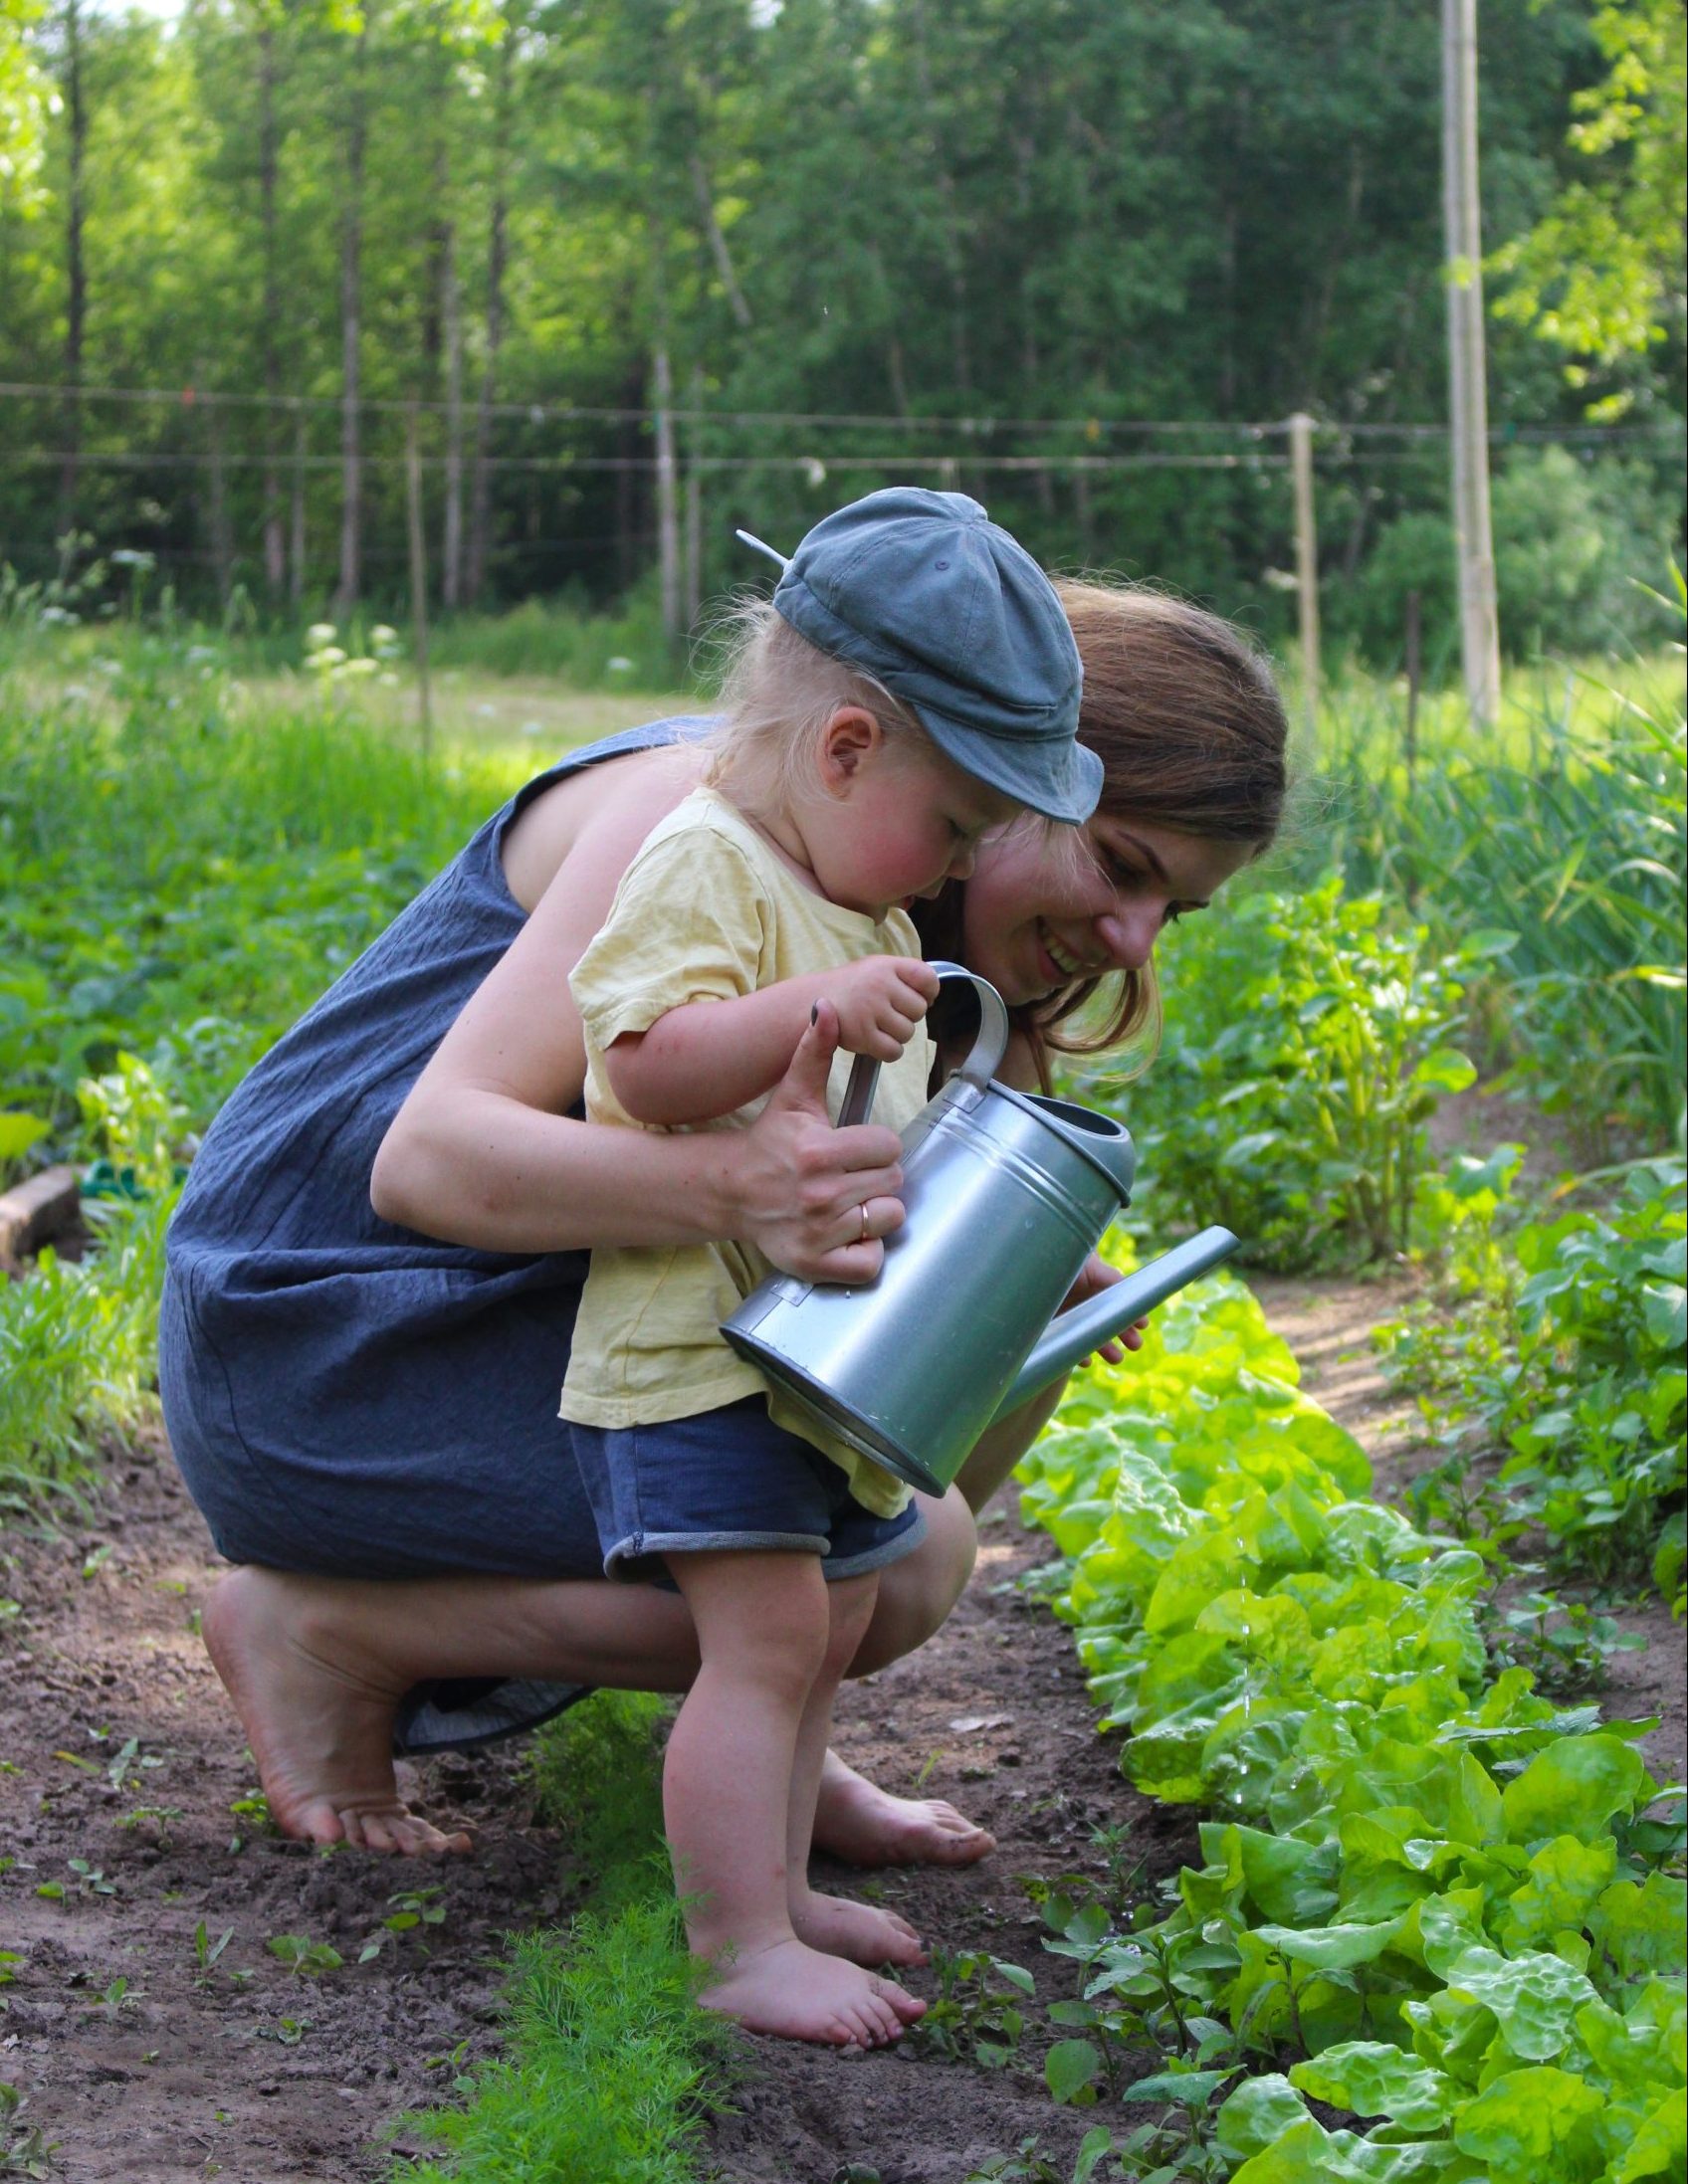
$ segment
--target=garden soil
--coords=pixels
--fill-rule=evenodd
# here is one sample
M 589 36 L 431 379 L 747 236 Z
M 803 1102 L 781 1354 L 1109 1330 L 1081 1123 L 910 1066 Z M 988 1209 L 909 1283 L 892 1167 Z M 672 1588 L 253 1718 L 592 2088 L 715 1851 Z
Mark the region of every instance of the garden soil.
M 158 1436 L 113 1455 L 109 1491 L 94 1519 L 54 1538 L 0 1540 L 0 1592 L 20 1607 L 0 1628 L 7 1705 L 0 1759 L 0 1947 L 18 1954 L 0 2001 L 0 2074 L 25 2099 L 0 2132 L 0 2169 L 54 2147 L 48 2174 L 71 2184 L 357 2184 L 399 2173 L 426 2143 L 405 2112 L 449 2099 L 457 2071 L 495 2052 L 504 1935 L 565 1916 L 583 1886 L 563 1838 L 536 1822 L 518 1744 L 419 1767 L 414 1787 L 430 1811 L 474 1830 L 475 1856 L 427 1867 L 283 1843 L 239 1807 L 257 1788 L 252 1766 L 195 1632 L 217 1561 Z M 1093 1829 L 1125 1826 L 1148 1885 L 1195 1854 L 1194 1814 L 1141 1800 L 1119 1774 L 1116 1740 L 1098 1734 L 1067 1632 L 1014 1582 L 1050 1552 L 1005 1510 L 986 1523 L 978 1573 L 954 1617 L 919 1658 L 846 1689 L 838 1737 L 847 1756 L 890 1788 L 948 1797 L 995 1831 L 999 1849 L 971 1870 L 820 1874 L 823 1886 L 876 1892 L 946 1950 L 984 1950 L 1031 1970 L 1044 2001 L 1068 1991 L 1063 1963 L 1045 1954 L 1023 1877 L 1101 1872 Z M 708 2148 L 724 2184 L 959 2184 L 982 2159 L 1035 2135 L 1051 2158 L 1066 2159 L 1100 2111 L 1055 2109 L 1040 2083 L 1040 2042 L 1028 2035 L 1021 2058 L 995 2072 L 903 2050 L 853 2058 L 781 2043 L 746 2042 L 732 2110 L 713 2121 Z M 1364 1346 L 1370 1325 L 1399 1303 L 1376 1286 L 1273 1284 L 1262 1299 L 1303 1360 L 1309 1385 L 1378 1458 L 1380 1490 L 1411 1468 L 1411 1420 L 1380 1384 Z M 1619 1658 L 1611 1707 L 1668 1715 L 1648 1749 L 1654 1769 L 1680 1780 L 1683 1733 L 1681 1631 L 1660 1617 L 1648 1652 Z M 267 1944 L 286 1935 L 333 1948 L 344 1963 L 314 1977 L 291 1969 Z M 426 1917 L 401 1932 L 382 1925 L 419 1888 Z

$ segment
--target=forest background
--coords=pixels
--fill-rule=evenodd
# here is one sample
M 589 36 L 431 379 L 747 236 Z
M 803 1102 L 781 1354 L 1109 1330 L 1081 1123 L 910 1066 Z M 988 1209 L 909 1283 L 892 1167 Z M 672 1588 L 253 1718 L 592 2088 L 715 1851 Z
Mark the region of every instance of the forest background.
M 413 401 L 435 607 L 651 600 L 664 433 L 682 481 L 686 613 L 744 574 L 736 523 L 785 544 L 829 505 L 898 478 L 973 491 L 1048 560 L 1154 574 L 1282 639 L 1295 621 L 1286 417 L 1314 414 L 1327 630 L 1382 668 L 1399 663 L 1408 594 L 1420 597 L 1430 669 L 1453 652 L 1453 562 L 1447 519 L 1438 10 L 1421 0 L 189 0 L 178 10 L 0 0 L 0 553 L 26 581 L 98 550 L 194 608 L 271 621 L 406 612 L 405 421 Z M 1681 537 L 1683 11 L 1679 0 L 1535 0 L 1481 11 L 1482 170 L 1503 641 L 1515 655 L 1657 640 L 1633 578 L 1656 581 Z

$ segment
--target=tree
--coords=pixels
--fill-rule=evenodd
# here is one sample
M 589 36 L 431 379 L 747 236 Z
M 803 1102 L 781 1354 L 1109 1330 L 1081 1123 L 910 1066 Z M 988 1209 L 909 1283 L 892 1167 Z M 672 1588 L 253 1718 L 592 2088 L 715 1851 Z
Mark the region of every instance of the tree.
M 1543 220 L 1493 255 L 1496 269 L 1513 277 L 1513 288 L 1494 305 L 1498 316 L 1514 318 L 1569 354 L 1566 379 L 1580 390 L 1611 375 L 1684 329 L 1684 196 L 1688 178 L 1688 23 L 1681 0 L 1611 0 L 1595 9 L 1590 28 L 1605 67 L 1599 81 L 1575 95 L 1568 142 L 1584 172 L 1568 182 Z M 1591 404 L 1590 417 L 1612 418 L 1632 406 L 1638 390 L 1632 373 L 1628 382 Z
M 0 0 L 0 202 L 21 210 L 31 209 L 39 200 L 50 88 L 29 35 L 45 13 L 45 0 Z

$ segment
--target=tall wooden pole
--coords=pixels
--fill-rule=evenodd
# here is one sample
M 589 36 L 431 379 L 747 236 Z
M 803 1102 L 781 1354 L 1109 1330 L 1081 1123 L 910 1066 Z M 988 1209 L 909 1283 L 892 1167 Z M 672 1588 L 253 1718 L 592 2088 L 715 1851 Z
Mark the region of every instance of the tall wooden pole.
M 1489 496 L 1484 324 L 1478 173 L 1476 0 L 1442 0 L 1444 203 L 1453 505 L 1464 682 L 1470 713 L 1477 724 L 1491 724 L 1498 716 L 1500 690 L 1497 598 Z
M 417 406 L 413 399 L 406 409 L 405 448 L 408 535 L 413 637 L 417 678 L 422 750 L 425 765 L 432 760 L 432 718 L 428 645 L 427 572 Z
M 1289 421 L 1294 491 L 1300 641 L 1308 736 L 1316 741 L 1321 681 L 1321 650 L 1317 547 L 1312 451 L 1313 419 L 1307 412 L 1297 412 Z

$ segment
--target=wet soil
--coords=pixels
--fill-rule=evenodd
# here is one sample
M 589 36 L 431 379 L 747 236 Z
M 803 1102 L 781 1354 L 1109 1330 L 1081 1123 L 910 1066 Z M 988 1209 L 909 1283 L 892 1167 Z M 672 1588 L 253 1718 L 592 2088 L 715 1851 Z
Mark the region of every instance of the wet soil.
M 430 1811 L 474 1830 L 476 1856 L 428 1868 L 281 1843 L 242 1805 L 257 1781 L 195 1628 L 219 1565 L 159 1436 L 114 1455 L 108 1492 L 93 1519 L 53 1537 L 0 1536 L 0 1663 L 7 1705 L 0 1740 L 0 1947 L 17 1953 L 0 1996 L 0 2077 L 26 2097 L 5 2131 L 38 2133 L 66 2184 L 361 2184 L 385 2178 L 422 2144 L 399 2120 L 407 2109 L 446 2099 L 462 2063 L 495 2052 L 503 1935 L 565 1916 L 580 1887 L 565 1841 L 535 1820 L 519 1745 L 425 1763 L 414 1786 Z M 948 1627 L 919 1657 L 845 1690 L 838 1743 L 851 1760 L 891 1789 L 947 1797 L 996 1832 L 999 1849 L 974 1869 L 863 1875 L 822 1867 L 821 1886 L 879 1895 L 948 1951 L 982 1950 L 1030 1969 L 1043 2003 L 1072 1991 L 1065 1964 L 1046 1954 L 1023 1877 L 1103 1872 L 1094 1829 L 1125 1827 L 1146 1887 L 1195 1855 L 1195 1814 L 1140 1799 L 1118 1771 L 1117 1740 L 1098 1734 L 1068 1632 L 1014 1582 L 1051 1552 L 1006 1510 L 990 1512 L 975 1580 Z M 1029 2034 L 1013 2063 L 990 2072 L 905 2047 L 854 2059 L 791 2045 L 745 2042 L 745 2072 L 709 2142 L 723 2184 L 959 2184 L 983 2157 L 1029 2138 L 1067 2162 L 1096 2111 L 1056 2109 L 1041 2085 L 1041 2037 Z M 1260 1288 L 1270 1316 L 1302 1359 L 1307 1386 L 1367 1443 L 1387 1494 L 1415 1463 L 1412 1409 L 1381 1382 L 1366 1339 L 1403 1300 L 1391 1285 L 1279 1283 Z M 1647 1746 L 1655 1773 L 1682 1778 L 1682 1632 L 1660 1613 L 1648 1652 L 1618 1658 L 1608 1709 L 1668 1715 Z M 268 1944 L 287 1935 L 339 1952 L 340 1967 L 295 1971 Z M 382 1924 L 418 1888 L 429 1918 L 399 1933 Z

